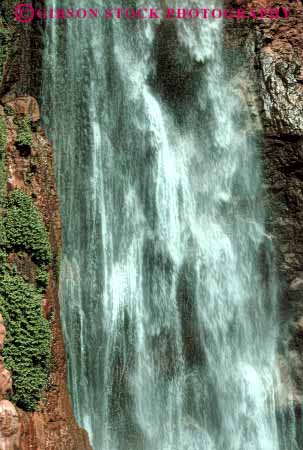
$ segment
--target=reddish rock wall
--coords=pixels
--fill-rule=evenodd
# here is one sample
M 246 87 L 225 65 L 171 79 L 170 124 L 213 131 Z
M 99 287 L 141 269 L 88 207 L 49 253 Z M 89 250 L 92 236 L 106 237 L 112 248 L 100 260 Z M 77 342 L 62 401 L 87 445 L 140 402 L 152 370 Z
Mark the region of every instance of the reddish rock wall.
M 58 260 L 61 244 L 61 231 L 58 201 L 56 191 L 53 168 L 53 154 L 52 149 L 37 121 L 39 117 L 39 109 L 35 100 L 27 97 L 17 99 L 10 99 L 9 107 L 14 109 L 20 114 L 32 114 L 34 121 L 33 141 L 29 152 L 23 153 L 15 145 L 17 130 L 12 116 L 4 113 L 4 109 L 0 105 L 0 113 L 5 119 L 8 134 L 6 150 L 7 158 L 8 180 L 7 187 L 9 191 L 17 186 L 33 197 L 36 204 L 42 212 L 49 234 L 53 257 L 53 261 L 49 271 L 49 281 L 44 300 L 44 310 L 47 317 L 51 319 L 53 343 L 52 347 L 53 363 L 48 386 L 45 395 L 45 400 L 41 401 L 38 412 L 30 413 L 18 410 L 21 427 L 17 429 L 14 405 L 0 401 L 0 450 L 91 450 L 86 433 L 77 425 L 73 415 L 66 385 L 66 369 L 65 354 L 59 314 L 58 287 Z M 13 428 L 15 426 L 15 432 L 11 440 L 16 439 L 8 446 L 1 436 L 1 430 L 5 429 L 1 425 L 2 415 L 6 423 L 10 414 Z M 21 269 L 29 272 L 29 277 L 31 270 L 30 265 L 23 261 L 19 261 Z M 10 254 L 9 259 L 16 260 L 16 255 Z M 0 335 L 5 333 L 0 324 Z M 19 439 L 20 432 L 20 445 L 15 444 Z M 0 341 L 4 339 L 4 336 L 0 337 Z

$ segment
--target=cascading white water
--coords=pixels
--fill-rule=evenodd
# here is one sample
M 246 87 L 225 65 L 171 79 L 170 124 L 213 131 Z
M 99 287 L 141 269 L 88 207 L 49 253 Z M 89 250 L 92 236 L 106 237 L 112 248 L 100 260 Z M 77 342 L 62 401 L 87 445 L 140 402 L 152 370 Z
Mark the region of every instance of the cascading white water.
M 94 450 L 290 450 L 296 448 L 293 433 L 286 434 L 276 416 L 279 405 L 279 379 L 276 347 L 278 332 L 276 312 L 277 287 L 270 240 L 264 233 L 257 145 L 249 130 L 249 117 L 243 101 L 237 98 L 226 81 L 223 58 L 221 20 L 207 20 L 194 25 L 192 21 L 124 20 L 71 20 L 61 25 L 48 22 L 48 38 L 45 51 L 43 100 L 45 125 L 56 151 L 56 167 L 63 225 L 63 246 L 60 293 L 63 325 L 68 358 L 69 384 L 75 412 L 80 423 L 88 430 Z M 90 7 L 88 0 L 79 0 L 77 7 Z M 146 6 L 160 6 L 154 0 Z M 65 0 L 58 7 L 69 6 Z M 139 0 L 136 7 L 145 5 Z

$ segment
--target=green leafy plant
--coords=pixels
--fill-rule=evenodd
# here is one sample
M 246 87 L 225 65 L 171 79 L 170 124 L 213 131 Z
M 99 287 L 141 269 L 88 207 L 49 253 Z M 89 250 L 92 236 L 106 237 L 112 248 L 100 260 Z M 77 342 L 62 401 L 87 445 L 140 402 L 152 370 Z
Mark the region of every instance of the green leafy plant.
M 6 128 L 4 119 L 0 116 L 0 311 L 3 315 L 6 324 L 7 334 L 3 354 L 6 367 L 12 372 L 13 384 L 13 391 L 12 400 L 21 408 L 28 411 L 34 411 L 45 394 L 47 386 L 51 361 L 51 334 L 50 323 L 44 316 L 42 306 L 42 295 L 48 284 L 48 266 L 51 260 L 51 251 L 47 230 L 40 212 L 29 195 L 17 188 L 7 196 L 6 189 L 7 173 L 5 163 Z M 36 268 L 36 276 L 34 282 L 30 282 L 17 272 L 17 268 L 10 265 L 7 257 L 10 252 L 16 253 L 23 252 L 29 255 Z M 31 119 L 27 116 L 14 119 L 18 127 L 17 138 L 17 143 L 21 145 L 31 145 L 32 141 Z
M 51 334 L 49 322 L 43 317 L 41 293 L 34 286 L 29 284 L 19 275 L 6 272 L 0 278 L 0 310 L 4 317 L 7 329 L 7 336 L 3 352 L 5 363 L 7 368 L 12 371 L 13 378 L 14 392 L 12 399 L 21 408 L 31 411 L 35 410 L 47 383 L 51 356 Z
M 15 122 L 18 127 L 18 130 L 16 140 L 17 144 L 25 146 L 31 146 L 32 142 L 32 137 L 31 120 L 30 116 L 23 116 L 25 117 L 15 119 Z
M 43 291 L 46 289 L 48 282 L 48 274 L 47 267 L 46 266 L 38 267 L 37 268 L 37 272 L 36 281 L 37 287 Z
M 3 219 L 4 218 L 0 217 L 0 248 L 5 248 L 7 244 L 6 231 L 4 226 Z
M 0 248 L 0 276 L 2 276 L 8 268 L 7 259 L 7 255 L 5 251 Z
M 31 198 L 27 194 L 16 188 L 9 196 L 6 203 L 6 212 L 4 216 L 4 225 L 8 242 L 7 249 L 23 250 L 32 255 L 33 261 L 40 266 L 47 266 L 51 259 L 51 251 L 47 232 L 41 214 L 35 206 Z

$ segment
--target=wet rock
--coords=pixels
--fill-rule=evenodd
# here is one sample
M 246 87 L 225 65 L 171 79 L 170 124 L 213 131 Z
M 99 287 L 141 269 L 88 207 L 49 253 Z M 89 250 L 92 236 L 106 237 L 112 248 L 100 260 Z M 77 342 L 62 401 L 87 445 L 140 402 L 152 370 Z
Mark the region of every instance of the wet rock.
M 298 290 L 303 291 L 303 278 L 296 278 L 291 282 L 290 287 L 290 289 L 296 291 Z
M 4 368 L 0 369 L 0 398 L 3 399 L 7 397 L 12 391 L 12 381 L 11 374 L 9 370 L 3 367 Z
M 303 95 L 302 86 L 297 82 L 298 76 L 301 70 L 301 63 L 295 54 L 289 54 L 287 60 L 283 59 L 277 51 L 267 46 L 260 51 L 260 61 L 262 73 L 263 94 L 265 117 L 271 129 L 275 130 L 282 134 L 286 134 L 301 135 L 303 128 Z
M 0 400 L 0 446 L 1 450 L 18 450 L 20 447 L 20 426 L 19 417 L 15 407 L 10 401 L 6 400 Z
M 39 412 L 32 413 L 18 410 L 21 429 L 20 441 L 18 450 L 91 450 L 87 433 L 78 426 L 74 417 L 67 389 L 66 378 L 66 366 L 64 345 L 61 327 L 58 295 L 57 260 L 61 245 L 61 228 L 57 195 L 53 167 L 53 153 L 51 145 L 46 139 L 44 131 L 40 128 L 33 130 L 32 139 L 31 154 L 26 158 L 22 157 L 15 145 L 16 137 L 16 127 L 13 116 L 6 114 L 7 134 L 6 159 L 8 178 L 7 190 L 18 187 L 24 191 L 33 198 L 42 215 L 49 233 L 53 259 L 48 271 L 49 281 L 42 303 L 46 318 L 52 316 L 52 333 L 53 341 L 52 354 L 54 363 L 50 375 L 48 388 L 46 392 L 44 401 L 39 404 Z M 20 252 L 11 252 L 8 256 L 8 262 L 13 265 L 22 276 L 30 282 L 34 280 L 36 276 L 34 263 L 28 254 Z M 3 390 L 6 394 L 9 390 L 8 373 L 3 372 Z M 0 361 L 0 381 L 1 379 L 1 359 Z M 0 450 L 2 449 L 0 440 Z
M 37 102 L 36 99 L 30 96 L 26 96 L 22 97 L 18 97 L 13 100 L 6 102 L 2 98 L 2 102 L 6 104 L 4 105 L 11 108 L 17 115 L 27 115 L 31 116 L 32 122 L 36 122 L 40 120 L 40 110 Z

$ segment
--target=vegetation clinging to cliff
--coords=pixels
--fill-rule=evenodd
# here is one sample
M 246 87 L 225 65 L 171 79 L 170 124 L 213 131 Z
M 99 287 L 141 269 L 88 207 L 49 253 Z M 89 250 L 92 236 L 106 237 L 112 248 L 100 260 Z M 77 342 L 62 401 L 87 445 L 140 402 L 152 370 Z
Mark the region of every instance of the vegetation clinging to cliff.
M 28 116 L 24 116 L 24 117 L 16 119 L 15 120 L 17 126 L 18 124 L 18 131 L 16 141 L 19 145 L 28 146 L 32 145 L 32 137 L 31 122 L 31 118 Z
M 47 233 L 40 213 L 35 206 L 31 198 L 21 190 L 15 189 L 7 199 L 6 210 L 4 217 L 4 223 L 8 243 L 7 246 L 9 249 L 24 250 L 32 255 L 35 262 L 39 265 L 46 265 L 50 262 L 51 256 L 50 246 Z
M 51 336 L 50 325 L 44 317 L 42 307 L 42 293 L 47 284 L 48 273 L 46 269 L 51 257 L 50 247 L 46 230 L 40 213 L 29 196 L 16 188 L 8 197 L 5 204 L 5 211 L 1 221 L 0 233 L 2 250 L 2 265 L 0 275 L 0 311 L 4 316 L 8 334 L 3 353 L 6 367 L 12 371 L 14 392 L 12 398 L 18 406 L 27 410 L 35 410 L 47 383 L 51 353 Z M 36 264 L 36 285 L 31 284 L 16 272 L 15 268 L 3 262 L 6 258 L 6 252 L 25 250 Z
M 19 275 L 13 274 L 11 270 L 7 270 L 1 274 L 0 281 L 0 308 L 4 316 L 8 334 L 6 340 L 3 353 L 6 367 L 12 371 L 14 391 L 12 400 L 20 407 L 26 410 L 35 410 L 47 382 L 51 353 L 50 349 L 51 335 L 49 324 L 47 320 L 43 317 L 41 293 L 33 286 L 28 283 Z
M 4 119 L 0 116 L 0 198 L 1 202 L 0 219 L 0 311 L 4 317 L 7 330 L 7 336 L 3 352 L 6 367 L 12 372 L 13 384 L 13 391 L 12 400 L 20 407 L 29 411 L 34 411 L 41 399 L 48 380 L 51 355 L 51 333 L 49 321 L 45 319 L 42 307 L 42 296 L 48 281 L 47 267 L 51 260 L 51 253 L 48 235 L 42 216 L 29 195 L 18 189 L 13 190 L 7 197 L 6 192 L 6 185 L 7 175 L 5 165 L 6 128 Z M 7 262 L 7 258 L 10 253 L 26 252 L 35 267 L 35 280 L 31 283 L 14 267 Z M 18 124 L 19 128 L 19 143 L 30 146 L 31 140 L 31 131 L 27 126 L 28 122 L 24 120 Z
M 42 293 L 47 284 L 48 275 L 46 269 L 51 257 L 50 248 L 46 230 L 40 213 L 29 196 L 20 190 L 14 190 L 6 200 L 4 216 L 1 221 L 0 233 L 2 250 L 2 265 L 0 275 L 0 310 L 4 316 L 8 333 L 3 353 L 6 367 L 12 371 L 14 392 L 12 398 L 18 406 L 28 410 L 35 410 L 47 383 L 51 352 L 51 333 L 48 321 L 44 318 L 42 308 Z M 6 252 L 25 250 L 31 257 L 37 266 L 36 286 L 29 283 L 21 275 L 16 273 L 15 268 L 3 262 L 6 258 Z

